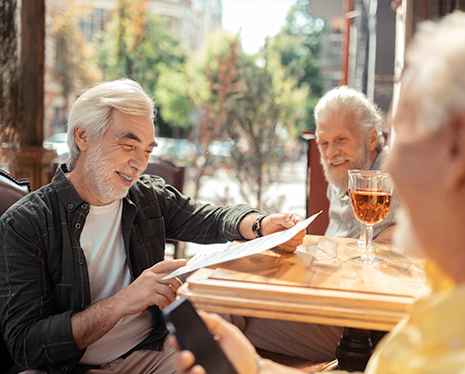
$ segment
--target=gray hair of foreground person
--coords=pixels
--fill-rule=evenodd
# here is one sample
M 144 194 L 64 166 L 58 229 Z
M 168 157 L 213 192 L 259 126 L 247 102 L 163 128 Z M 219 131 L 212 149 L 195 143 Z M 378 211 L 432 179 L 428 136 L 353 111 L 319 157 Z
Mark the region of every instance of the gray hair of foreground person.
M 444 22 L 436 23 L 428 21 L 421 24 L 406 57 L 406 66 L 405 73 L 409 73 L 409 90 L 415 100 L 417 107 L 415 111 L 420 117 L 419 123 L 423 123 L 422 130 L 425 134 L 439 129 L 449 119 L 452 114 L 463 112 L 465 103 L 465 75 L 464 71 L 465 61 L 465 13 L 457 12 L 444 17 Z
M 383 117 L 379 108 L 368 100 L 365 95 L 357 91 L 346 86 L 340 86 L 329 91 L 321 98 L 315 108 L 314 113 L 316 123 L 324 123 L 332 118 L 339 116 L 346 111 L 353 111 L 357 119 L 357 124 L 364 134 L 367 136 L 374 127 L 377 133 L 378 143 L 375 149 L 379 152 L 382 150 L 385 141 L 382 130 L 383 126 Z
M 80 150 L 75 141 L 75 129 L 79 127 L 84 130 L 94 141 L 99 139 L 105 132 L 112 120 L 112 110 L 116 109 L 124 113 L 137 116 L 150 116 L 153 118 L 155 109 L 153 100 L 143 89 L 137 82 L 127 79 L 118 80 L 102 83 L 90 89 L 83 94 L 76 100 L 71 109 L 68 122 L 68 145 L 70 150 L 70 154 L 67 162 L 67 166 L 69 171 L 73 170 L 76 165 Z

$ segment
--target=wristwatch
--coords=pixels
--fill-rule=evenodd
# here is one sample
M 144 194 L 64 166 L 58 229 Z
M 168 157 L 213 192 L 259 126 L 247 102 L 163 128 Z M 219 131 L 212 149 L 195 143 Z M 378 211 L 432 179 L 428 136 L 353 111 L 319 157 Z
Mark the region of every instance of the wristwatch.
M 268 215 L 264 215 L 260 216 L 253 222 L 252 229 L 253 232 L 256 239 L 257 238 L 262 237 L 263 235 L 261 231 L 261 221 Z

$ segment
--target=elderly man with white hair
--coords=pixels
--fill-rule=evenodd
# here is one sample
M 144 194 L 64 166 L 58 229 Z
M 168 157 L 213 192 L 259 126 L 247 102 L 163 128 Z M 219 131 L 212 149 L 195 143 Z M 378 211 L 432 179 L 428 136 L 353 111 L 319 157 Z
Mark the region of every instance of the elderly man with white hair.
M 385 140 L 382 132 L 383 124 L 382 114 L 378 107 L 367 99 L 362 93 L 345 86 L 341 86 L 333 89 L 324 95 L 315 107 L 316 139 L 325 176 L 328 183 L 327 196 L 329 200 L 329 223 L 324 236 L 331 237 L 359 237 L 361 228 L 365 228 L 356 219 L 352 211 L 348 194 L 348 171 L 353 169 L 368 170 L 381 170 L 382 159 L 386 157 L 387 151 L 384 147 Z M 379 240 L 390 240 L 394 223 L 394 215 L 398 205 L 395 197 L 388 215 L 382 222 L 374 226 L 373 237 Z
M 182 284 L 178 278 L 163 280 L 169 271 L 185 265 L 186 260 L 164 260 L 165 238 L 208 244 L 241 239 L 252 239 L 291 227 L 304 218 L 291 214 L 263 214 L 249 206 L 217 207 L 196 202 L 165 183 L 162 178 L 143 174 L 154 146 L 153 99 L 134 81 L 123 79 L 97 85 L 80 96 L 72 106 L 68 124 L 68 143 L 70 147 L 70 160 L 59 167 L 51 183 L 28 195 L 10 208 L 0 219 L 0 313 L 2 334 L 17 365 L 9 372 L 33 374 L 53 373 L 124 374 L 175 373 L 172 362 L 175 351 L 165 344 L 168 332 L 161 318 L 161 310 L 174 301 L 176 289 Z M 291 252 L 302 242 L 305 232 L 301 231 L 281 248 Z
M 413 306 L 409 316 L 405 317 L 377 346 L 365 370 L 365 374 L 435 374 L 439 373 L 458 374 L 465 372 L 465 323 L 463 318 L 465 305 L 465 231 L 463 227 L 465 220 L 465 76 L 463 69 L 465 58 L 465 13 L 457 13 L 444 17 L 439 23 L 427 22 L 421 25 L 408 55 L 397 112 L 393 120 L 396 136 L 385 168 L 392 176 L 405 212 L 406 221 L 397 223 L 395 238 L 399 238 L 399 245 L 406 249 L 424 252 L 428 260 L 426 271 L 432 287 L 432 293 L 418 300 Z M 239 374 L 296 374 L 302 371 L 284 367 L 256 356 L 255 350 L 238 330 L 215 315 L 204 315 L 205 320 Z M 176 362 L 181 371 L 191 374 L 204 374 L 203 368 L 193 365 L 193 355 L 184 350 Z

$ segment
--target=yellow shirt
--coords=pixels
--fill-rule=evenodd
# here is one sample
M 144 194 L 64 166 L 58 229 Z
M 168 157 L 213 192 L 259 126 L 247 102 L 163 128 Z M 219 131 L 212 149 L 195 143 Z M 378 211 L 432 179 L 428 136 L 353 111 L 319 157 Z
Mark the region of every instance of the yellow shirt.
M 416 301 L 409 316 L 405 318 L 379 343 L 366 368 L 365 374 L 439 374 L 452 374 L 465 373 L 465 285 L 455 288 L 451 287 L 452 283 L 433 266 L 430 270 L 428 275 L 435 292 Z

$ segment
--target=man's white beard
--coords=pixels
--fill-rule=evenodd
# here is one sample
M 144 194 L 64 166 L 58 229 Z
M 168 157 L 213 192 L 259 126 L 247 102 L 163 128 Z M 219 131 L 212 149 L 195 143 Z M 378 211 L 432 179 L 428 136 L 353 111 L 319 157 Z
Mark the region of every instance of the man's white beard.
M 324 161 L 321 151 L 320 153 L 320 161 L 323 167 L 326 180 L 330 183 L 334 185 L 343 192 L 348 192 L 348 171 L 354 169 L 365 170 L 369 170 L 372 164 L 369 153 L 368 148 L 364 142 L 362 146 L 356 156 L 349 158 L 349 162 L 348 167 L 344 172 L 333 172 L 329 170 L 330 166 L 328 166 L 328 162 L 333 162 L 339 158 Z M 343 159 L 347 158 L 347 155 L 340 158 Z
M 108 204 L 127 195 L 129 188 L 121 184 L 115 184 L 115 182 L 112 178 L 112 174 L 114 171 L 110 161 L 105 158 L 105 155 L 98 144 L 96 144 L 91 148 L 85 162 L 84 167 L 86 174 L 86 183 L 91 191 L 93 191 L 99 201 L 104 204 Z
M 423 250 L 419 241 L 414 233 L 410 218 L 402 207 L 400 207 L 396 210 L 395 217 L 395 223 L 396 221 L 395 229 L 393 235 L 393 240 L 395 247 L 401 249 L 405 253 L 416 256 L 421 257 L 425 257 L 425 254 Z

